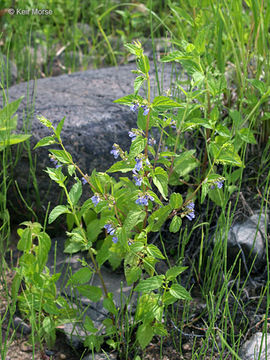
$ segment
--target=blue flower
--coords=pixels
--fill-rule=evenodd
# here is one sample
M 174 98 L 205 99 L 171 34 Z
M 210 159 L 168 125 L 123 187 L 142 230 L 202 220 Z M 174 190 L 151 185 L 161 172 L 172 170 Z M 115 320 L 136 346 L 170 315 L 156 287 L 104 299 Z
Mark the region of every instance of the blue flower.
M 138 174 L 134 175 L 133 176 L 135 180 L 135 184 L 138 186 L 141 186 L 142 182 L 142 177 L 138 176 L 135 176 Z
M 149 108 L 145 105 L 140 106 L 142 107 L 144 111 L 143 114 L 145 117 L 149 112 Z
M 147 206 L 148 204 L 148 200 L 154 201 L 154 199 L 151 195 L 145 194 L 146 195 L 138 196 L 138 199 L 134 202 L 139 205 L 143 205 Z
M 119 155 L 120 154 L 119 149 L 117 149 L 115 145 L 112 146 L 113 148 L 114 149 L 109 152 L 112 154 L 113 154 L 115 159 L 117 159 Z
M 148 139 L 148 144 L 152 146 L 156 144 L 156 140 L 155 139 L 151 137 L 151 138 Z
M 83 177 L 81 179 L 83 185 L 87 184 L 87 180 Z
M 118 239 L 115 235 L 112 239 L 113 243 L 115 243 L 115 245 L 118 241 Z
M 129 133 L 129 137 L 131 137 L 131 140 L 134 141 L 135 140 L 137 136 L 134 132 L 130 131 L 129 131 L 128 135 Z
M 91 197 L 91 199 L 94 205 L 97 206 L 97 205 L 101 200 L 99 196 L 100 195 L 95 195 Z
M 213 185 L 212 184 L 211 189 L 214 189 L 216 184 L 217 188 L 220 189 L 223 187 L 224 180 L 219 180 L 221 181 L 215 181 L 214 183 L 215 185 Z
M 135 159 L 136 163 L 136 164 L 133 170 L 133 173 L 136 174 L 136 171 L 140 171 L 142 168 L 142 159 L 138 158 Z
M 55 158 L 51 157 L 50 156 L 50 161 L 54 164 L 55 168 L 58 168 L 62 166 L 62 165 L 58 163 L 58 162 Z
M 191 202 L 185 207 L 189 210 L 191 211 L 187 214 L 186 215 L 187 218 L 191 221 L 195 218 L 195 214 L 194 210 L 195 204 L 192 202 Z
M 130 106 L 130 110 L 134 112 L 138 109 L 139 105 L 138 103 L 135 103 Z
M 116 229 L 112 226 L 113 225 L 109 223 L 105 225 L 104 226 L 104 227 L 109 235 L 113 235 L 114 234 Z

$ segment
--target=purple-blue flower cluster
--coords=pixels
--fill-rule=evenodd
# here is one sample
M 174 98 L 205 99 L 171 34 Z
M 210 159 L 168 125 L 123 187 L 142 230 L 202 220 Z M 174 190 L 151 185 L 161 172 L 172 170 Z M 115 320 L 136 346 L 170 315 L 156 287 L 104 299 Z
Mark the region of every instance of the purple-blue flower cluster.
M 128 132 L 130 138 L 131 138 L 132 143 L 136 138 L 137 136 L 134 132 L 130 131 L 129 130 L 129 134 Z
M 107 223 L 109 224 L 105 224 L 104 227 L 109 235 L 114 235 L 114 234 L 116 230 L 112 225 L 113 224 Z M 118 242 L 118 238 L 115 236 L 113 236 L 112 240 L 115 244 L 116 243 Z
M 139 108 L 139 104 L 138 103 L 134 103 L 130 106 L 130 110 L 134 112 Z M 145 105 L 141 105 L 141 107 L 144 111 L 143 110 L 143 115 L 146 116 L 149 112 L 150 109 Z
M 58 162 L 55 158 L 51 157 L 50 156 L 50 161 L 54 164 L 55 168 L 58 168 L 62 166 L 62 165 L 58 163 Z
M 135 203 L 139 205 L 143 205 L 147 206 L 148 204 L 148 200 L 154 201 L 154 199 L 151 195 L 145 194 L 140 196 L 139 194 L 137 201 L 136 199 Z
M 83 185 L 87 184 L 87 181 L 85 177 L 82 177 L 81 180 Z
M 99 195 L 95 195 L 91 197 L 92 203 L 93 201 L 94 206 L 98 206 L 96 205 L 101 201 L 101 197 L 100 199 Z
M 220 181 L 215 181 L 214 183 L 215 185 L 212 185 L 211 188 L 212 189 L 216 188 L 215 187 L 216 184 L 216 186 L 219 190 L 220 189 L 223 187 L 224 180 L 218 180 Z
M 188 214 L 185 216 L 191 221 L 195 218 L 195 214 L 194 210 L 195 204 L 192 202 L 191 202 L 185 207 L 189 210 L 190 210 Z
M 133 176 L 135 180 L 135 184 L 138 186 L 141 186 L 143 178 L 137 174 L 136 175 L 134 174 Z
M 115 157 L 113 158 L 117 159 L 120 153 L 119 149 L 115 146 L 115 144 L 112 146 L 114 148 L 109 152 Z
M 136 163 L 134 169 L 133 168 L 133 173 L 136 174 L 136 172 L 141 170 L 142 169 L 142 165 L 143 163 L 141 158 L 135 158 Z

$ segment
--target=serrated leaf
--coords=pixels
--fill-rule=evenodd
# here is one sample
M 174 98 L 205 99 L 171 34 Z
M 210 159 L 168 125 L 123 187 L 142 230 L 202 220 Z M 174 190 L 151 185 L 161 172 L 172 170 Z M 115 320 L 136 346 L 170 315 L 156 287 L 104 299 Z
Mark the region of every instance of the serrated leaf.
M 178 276 L 188 268 L 188 267 L 179 266 L 175 266 L 171 268 L 166 271 L 166 275 L 165 275 L 167 280 L 172 280 L 177 278 L 177 276 Z
M 62 128 L 64 124 L 65 118 L 67 117 L 64 117 L 59 123 L 57 126 L 56 131 L 55 129 L 55 134 L 59 140 L 60 137 L 60 133 L 61 135 Z
M 241 128 L 237 133 L 241 139 L 247 143 L 256 144 L 257 144 L 256 140 L 251 129 L 247 128 Z
M 93 322 L 89 317 L 87 314 L 84 319 L 84 324 L 83 322 L 84 327 L 87 331 L 96 333 L 99 330 L 97 329 L 96 329 Z
M 178 232 L 182 224 L 182 220 L 179 216 L 175 215 L 172 220 L 170 224 L 169 231 L 174 233 Z
M 178 284 L 173 284 L 169 290 L 170 294 L 176 298 L 178 299 L 185 300 L 192 300 L 192 298 L 187 290 L 182 286 Z
M 145 149 L 146 143 L 146 139 L 141 136 L 137 136 L 137 137 L 132 143 L 130 149 L 129 155 L 129 159 L 133 159 Z
M 106 171 L 110 173 L 121 171 L 119 172 L 125 173 L 133 170 L 134 166 L 135 166 L 135 162 L 134 161 L 129 163 L 126 161 L 122 160 L 115 163 Z
M 266 93 L 267 89 L 267 84 L 266 86 L 265 82 L 255 79 L 247 79 L 248 82 L 252 84 L 252 86 L 253 86 L 258 90 L 259 90 L 261 96 L 262 94 L 262 96 Z
M 224 137 L 229 137 L 230 139 L 231 135 L 230 130 L 226 127 L 220 124 L 218 124 L 215 129 L 220 135 Z
M 184 177 L 197 167 L 199 166 L 199 162 L 193 155 L 195 152 L 195 150 L 189 150 L 191 151 L 187 151 L 184 153 L 175 158 L 174 165 L 174 170 L 179 176 Z
M 66 206 L 62 205 L 59 205 L 55 207 L 51 212 L 49 216 L 49 218 L 48 223 L 50 224 L 55 220 L 61 215 L 65 213 L 70 213 L 70 211 Z
M 25 141 L 31 137 L 31 135 L 23 134 L 10 134 L 7 139 L 1 140 L 0 141 L 0 150 L 4 147 L 14 145 Z
M 164 110 L 177 107 L 183 107 L 183 105 L 174 101 L 169 98 L 165 96 L 158 96 L 154 98 L 152 105 L 153 108 L 158 107 L 156 108 L 161 108 Z
M 71 154 L 63 150 L 49 150 L 60 163 L 65 164 L 71 164 L 72 162 L 72 158 Z
M 52 180 L 56 182 L 61 186 L 62 185 L 66 178 L 66 176 L 64 176 L 60 167 L 58 168 L 46 168 L 48 169 L 44 171 L 49 175 L 49 176 Z
M 135 287 L 134 291 L 140 292 L 147 293 L 153 290 L 159 289 L 162 286 L 164 278 L 164 275 L 157 275 L 144 280 L 141 280 L 137 286 Z
M 104 298 L 103 303 L 103 307 L 109 311 L 111 313 L 115 315 L 119 314 L 118 313 L 118 312 L 112 299 L 110 298 Z
M 72 187 L 69 193 L 69 196 L 71 201 L 73 205 L 77 205 L 78 202 L 82 194 L 82 183 L 79 181 L 72 186 Z
M 102 291 L 99 287 L 95 286 L 87 285 L 79 285 L 81 286 L 77 286 L 76 288 L 80 294 L 86 297 L 92 301 L 94 302 L 98 302 L 101 299 L 102 295 Z
M 37 118 L 42 124 L 48 128 L 53 128 L 53 127 L 52 123 L 43 116 L 37 116 Z
M 152 256 L 156 259 L 165 259 L 165 258 L 161 252 L 158 248 L 158 247 L 152 244 L 150 244 L 146 247 L 146 251 Z
M 27 228 L 22 231 L 20 240 L 19 241 L 17 246 L 18 250 L 23 251 L 28 251 L 31 249 L 32 243 L 32 232 L 30 228 Z
M 170 202 L 169 202 L 172 208 L 174 209 L 178 209 L 182 206 L 183 202 L 183 199 L 180 193 L 175 193 L 175 192 L 171 194 L 170 198 Z
M 92 271 L 87 267 L 83 267 L 77 271 L 71 276 L 66 285 L 67 286 L 71 285 L 69 284 L 76 285 L 80 285 L 89 282 L 92 276 Z
M 168 190 L 168 174 L 165 170 L 160 167 L 156 167 L 154 172 L 153 181 L 153 182 L 158 189 L 161 194 L 165 200 L 167 200 Z
M 154 232 L 159 231 L 162 225 L 166 220 L 168 216 L 171 211 L 171 207 L 170 205 L 166 205 L 153 212 L 148 219 L 148 224 L 149 222 L 148 228 L 151 229 L 149 230 Z
M 136 334 L 136 337 L 142 349 L 144 349 L 151 341 L 154 335 L 153 329 L 151 325 L 149 324 L 143 324 L 139 326 L 139 327 Z
M 116 100 L 114 100 L 114 103 L 118 103 L 119 104 L 131 106 L 135 101 L 141 101 L 144 99 L 141 96 L 132 94 L 130 95 L 128 95 L 120 98 Z
M 55 138 L 52 136 L 47 136 L 49 137 L 45 137 L 38 142 L 35 146 L 34 149 L 37 149 L 35 148 L 51 145 L 56 143 L 56 142 Z
M 24 97 L 20 97 L 20 98 L 14 101 L 7 104 L 4 108 L 0 110 L 0 123 L 1 125 L 7 123 L 12 116 L 17 110 L 23 98 Z
M 144 220 L 145 216 L 145 212 L 142 210 L 130 210 L 125 219 L 123 226 L 127 232 L 131 231 L 136 225 Z
M 134 91 L 135 95 L 137 94 L 141 86 L 142 86 L 145 79 L 145 77 L 143 76 L 140 76 L 136 77 L 136 78 L 134 82 Z

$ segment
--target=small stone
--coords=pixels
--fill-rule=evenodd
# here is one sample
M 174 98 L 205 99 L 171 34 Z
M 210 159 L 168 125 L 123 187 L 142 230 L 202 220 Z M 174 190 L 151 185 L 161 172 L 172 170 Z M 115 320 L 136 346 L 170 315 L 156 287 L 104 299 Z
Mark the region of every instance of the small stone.
M 188 343 L 186 343 L 182 345 L 183 352 L 184 350 L 186 352 L 191 350 L 191 345 Z
M 26 342 L 22 342 L 20 346 L 21 351 L 26 352 L 30 352 L 32 351 L 32 347 Z
M 253 335 L 251 339 L 245 342 L 240 351 L 240 355 L 242 359 L 249 360 L 266 360 L 270 358 L 270 339 L 269 334 L 263 334 L 262 332 L 258 332 Z M 266 349 L 265 342 L 266 341 L 267 341 L 267 353 L 266 354 Z M 260 352 L 260 348 L 262 345 L 261 354 Z M 266 335 L 267 336 L 267 340 L 266 339 Z
M 66 355 L 62 353 L 60 353 L 59 358 L 59 359 L 64 360 L 66 359 Z

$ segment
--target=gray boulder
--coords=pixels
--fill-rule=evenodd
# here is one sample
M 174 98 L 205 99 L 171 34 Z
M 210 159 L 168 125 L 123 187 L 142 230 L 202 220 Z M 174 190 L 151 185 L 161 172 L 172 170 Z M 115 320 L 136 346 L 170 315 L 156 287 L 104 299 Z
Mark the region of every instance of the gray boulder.
M 242 347 L 239 354 L 243 360 L 265 360 L 270 359 L 270 338 L 269 334 L 264 334 L 260 332 L 258 332 L 253 335 L 251 339 L 245 342 L 245 343 Z M 267 352 L 266 349 L 266 342 L 267 344 Z
M 131 143 L 128 132 L 132 127 L 136 127 L 136 115 L 126 106 L 122 106 L 113 102 L 117 98 L 133 93 L 133 83 L 135 75 L 130 72 L 135 68 L 134 63 L 116 68 L 112 67 L 64 75 L 54 78 L 39 79 L 35 82 L 23 83 L 14 86 L 9 89 L 9 100 L 13 101 L 23 95 L 25 96 L 18 110 L 18 130 L 23 129 L 24 125 L 32 135 L 30 140 L 32 149 L 41 138 L 51 135 L 50 131 L 37 120 L 37 115 L 43 115 L 56 126 L 62 118 L 66 117 L 62 133 L 62 139 L 66 148 L 72 155 L 74 160 L 84 172 L 90 174 L 94 168 L 98 171 L 104 171 L 114 163 L 114 158 L 110 153 L 113 144 L 117 143 L 126 151 Z M 32 151 L 33 161 L 36 167 L 35 172 L 41 201 L 45 207 L 49 199 L 54 207 L 59 201 L 60 190 L 53 183 L 50 191 L 48 175 L 43 170 L 52 165 L 49 161 L 47 148 L 39 148 Z M 37 196 L 35 192 L 30 172 L 28 153 L 25 151 L 14 171 L 14 178 L 17 182 L 23 195 L 28 194 L 28 202 L 35 209 Z M 171 82 L 172 64 L 166 64 L 163 74 L 163 84 L 164 90 L 175 87 Z M 152 96 L 157 96 L 157 89 L 155 85 L 155 76 L 153 63 L 151 64 Z M 14 190 L 9 195 L 9 200 L 14 199 Z M 173 70 L 179 74 L 179 67 Z
M 247 219 L 244 223 L 240 224 L 237 223 L 229 230 L 227 242 L 228 250 L 228 260 L 231 265 L 234 261 L 240 250 L 243 268 L 246 266 L 246 270 L 249 270 L 253 262 L 255 257 L 256 257 L 253 270 L 256 271 L 262 268 L 265 264 L 265 241 L 266 237 L 265 230 L 265 221 L 268 226 L 268 214 L 266 218 L 263 211 L 260 217 L 260 211 L 256 211 L 252 216 Z

